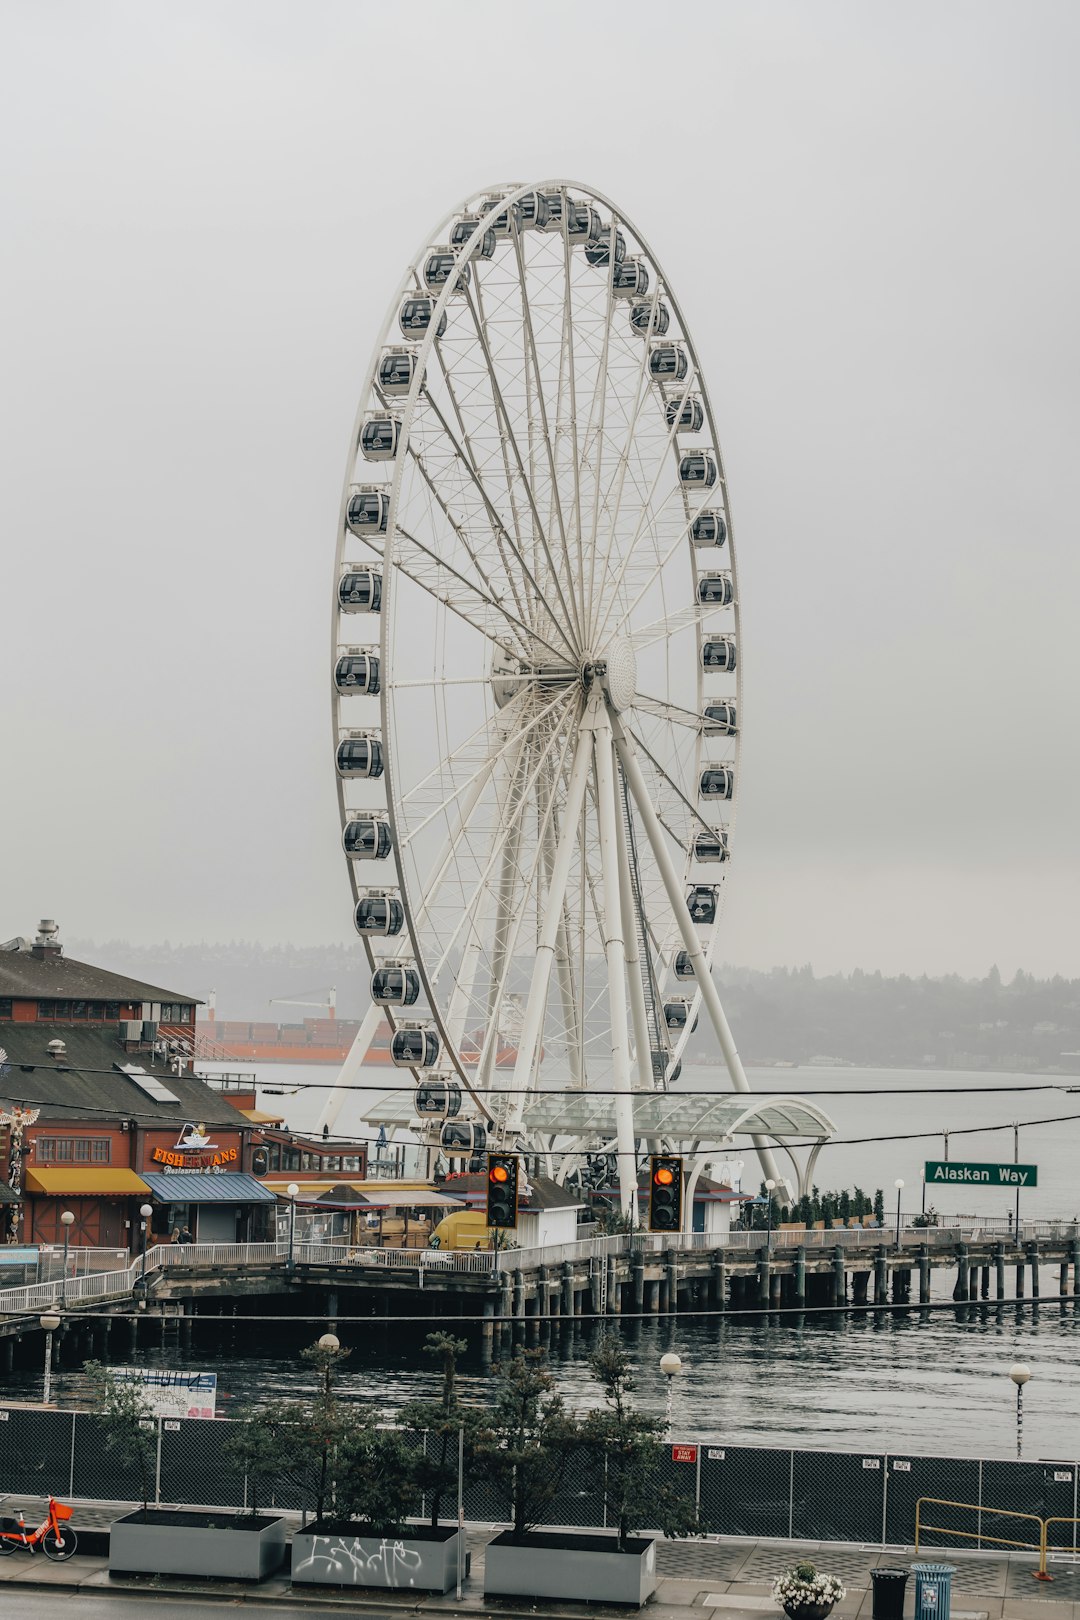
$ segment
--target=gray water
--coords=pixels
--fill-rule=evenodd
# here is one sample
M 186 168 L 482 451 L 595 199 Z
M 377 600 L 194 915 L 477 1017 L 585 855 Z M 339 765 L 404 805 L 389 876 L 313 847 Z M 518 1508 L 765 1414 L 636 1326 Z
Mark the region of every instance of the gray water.
M 977 1306 L 922 1314 L 689 1317 L 621 1329 L 638 1366 L 638 1403 L 648 1411 L 663 1412 L 666 1393 L 658 1357 L 673 1348 L 685 1362 L 672 1394 L 675 1434 L 728 1442 L 1006 1456 L 1015 1455 L 1015 1392 L 1007 1371 L 1017 1359 L 1029 1363 L 1033 1376 L 1025 1392 L 1025 1456 L 1080 1458 L 1080 1317 L 1072 1300 L 1066 1306 Z M 1049 1091 L 1008 1094 L 1009 1084 L 1041 1083 L 1041 1077 L 922 1071 L 804 1068 L 751 1072 L 757 1093 L 839 1092 L 815 1099 L 836 1124 L 838 1142 L 824 1150 L 816 1178 L 820 1187 L 884 1187 L 890 1216 L 895 1209 L 894 1180 L 903 1177 L 905 1213 L 919 1209 L 922 1160 L 944 1156 L 942 1132 L 973 1125 L 1008 1127 L 972 1137 L 950 1136 L 950 1159 L 1011 1160 L 1013 1119 L 1022 1121 L 1020 1157 L 1038 1166 L 1038 1187 L 1022 1195 L 1021 1217 L 1072 1216 L 1080 1202 L 1074 1169 L 1080 1123 L 1039 1124 L 1055 1115 L 1080 1114 L 1080 1095 Z M 243 1405 L 302 1392 L 308 1378 L 297 1354 L 324 1326 L 281 1321 L 229 1329 L 203 1324 L 187 1359 L 174 1349 L 141 1354 L 139 1360 L 218 1371 L 220 1416 Z M 434 1393 L 438 1380 L 421 1346 L 428 1326 L 341 1321 L 338 1336 L 354 1352 L 340 1375 L 342 1392 L 377 1401 L 388 1415 L 413 1395 Z M 562 1393 L 575 1408 L 585 1409 L 599 1398 L 588 1369 L 590 1330 L 553 1339 L 550 1361 Z M 1006 1215 L 1016 1202 L 1008 1190 L 982 1190 L 976 1195 L 950 1187 L 933 1190 L 931 1200 L 942 1214 Z M 291 1126 L 311 1130 L 327 1092 L 301 1089 L 293 1096 L 266 1095 L 260 1105 L 284 1111 Z M 365 1135 L 363 1104 L 394 1086 L 395 1074 L 376 1070 L 343 1109 L 337 1131 Z M 261 1065 L 258 1080 L 274 1089 L 332 1082 L 333 1069 Z M 484 1403 L 491 1397 L 493 1375 L 478 1364 L 474 1335 L 462 1372 L 465 1397 Z M 39 1399 L 40 1372 L 31 1368 L 5 1380 L 12 1397 Z M 84 1404 L 86 1384 L 78 1368 L 62 1374 L 61 1403 Z M 687 1067 L 680 1090 L 716 1088 L 721 1080 L 716 1069 Z M 854 1142 L 855 1138 L 897 1136 L 919 1130 L 940 1133 L 925 1141 Z M 760 1179 L 751 1154 L 745 1152 L 747 1186 Z M 1043 1272 L 1043 1296 L 1056 1291 L 1056 1270 Z M 867 1087 L 900 1095 L 855 1096 Z M 952 1281 L 941 1275 L 935 1295 Z

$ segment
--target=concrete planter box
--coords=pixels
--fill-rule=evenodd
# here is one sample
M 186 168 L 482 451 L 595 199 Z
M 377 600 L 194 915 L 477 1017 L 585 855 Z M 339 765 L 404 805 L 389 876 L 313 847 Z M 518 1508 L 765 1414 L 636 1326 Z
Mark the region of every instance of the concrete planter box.
M 534 1531 L 516 1539 L 510 1531 L 499 1534 L 488 1545 L 485 1556 L 484 1596 L 516 1596 L 641 1607 L 656 1588 L 655 1540 L 635 1536 L 625 1551 L 618 1550 L 616 1534 Z
M 152 1509 L 145 1515 L 140 1510 L 116 1521 L 110 1526 L 109 1573 L 146 1573 L 199 1578 L 212 1577 L 256 1582 L 275 1572 L 284 1560 L 286 1548 L 286 1525 L 283 1519 L 263 1516 L 242 1518 L 228 1512 Z
M 292 1543 L 291 1579 L 293 1584 L 445 1592 L 456 1585 L 460 1557 L 462 1574 L 466 1569 L 463 1539 L 455 1526 L 406 1525 L 403 1535 L 375 1536 L 367 1525 L 329 1520 L 295 1533 Z

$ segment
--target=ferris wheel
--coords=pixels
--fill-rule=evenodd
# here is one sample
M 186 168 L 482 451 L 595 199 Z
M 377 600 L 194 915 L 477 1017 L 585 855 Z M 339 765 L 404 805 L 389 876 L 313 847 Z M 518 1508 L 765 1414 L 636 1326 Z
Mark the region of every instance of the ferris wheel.
M 413 1072 L 415 1116 L 450 1159 L 470 1158 L 492 1143 L 537 1142 L 529 1105 L 548 1088 L 613 1097 L 611 1137 L 571 1145 L 617 1155 L 622 1208 L 635 1205 L 636 1096 L 673 1087 L 699 1014 L 713 1021 L 734 1089 L 750 1090 L 710 972 L 734 823 L 741 735 L 739 601 L 727 485 L 705 382 L 675 295 L 642 235 L 605 196 L 572 181 L 497 187 L 469 198 L 425 240 L 392 301 L 376 345 L 350 448 L 337 544 L 332 633 L 332 698 L 339 807 L 356 924 L 368 957 L 372 1002 L 341 1079 L 356 1073 L 384 1019 L 394 1063 Z M 776 1172 L 765 1139 L 756 1142 L 767 1174 Z

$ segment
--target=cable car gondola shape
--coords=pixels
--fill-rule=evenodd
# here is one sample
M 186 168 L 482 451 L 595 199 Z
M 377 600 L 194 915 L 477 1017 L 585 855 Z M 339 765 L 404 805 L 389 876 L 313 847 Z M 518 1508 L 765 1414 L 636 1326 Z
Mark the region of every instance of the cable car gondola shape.
M 369 890 L 362 891 L 354 909 L 354 927 L 359 934 L 383 937 L 392 937 L 401 933 L 404 927 L 404 910 L 400 898 L 392 892 Z
M 413 1068 L 431 1068 L 438 1062 L 440 1054 L 440 1038 L 437 1030 L 431 1026 L 413 1025 L 404 1025 L 393 1032 L 390 1045 L 391 1061 L 395 1066 Z
M 462 1105 L 462 1087 L 456 1079 L 441 1075 L 426 1078 L 419 1083 L 414 1094 L 414 1107 L 419 1118 L 445 1120 L 454 1118 L 460 1113 Z
M 458 1168 L 480 1153 L 477 1131 L 495 1129 L 499 1150 L 562 1154 L 530 1120 L 530 1095 L 551 1073 L 613 1098 L 603 1140 L 587 1133 L 574 1152 L 613 1154 L 624 1213 L 635 1208 L 633 1091 L 670 1085 L 687 1031 L 670 1038 L 661 1009 L 677 989 L 727 1030 L 706 981 L 720 929 L 701 926 L 700 986 L 678 959 L 695 923 L 686 908 L 704 877 L 727 877 L 727 833 L 739 774 L 740 603 L 726 480 L 708 390 L 684 308 L 648 240 L 611 199 L 575 181 L 537 179 L 470 193 L 427 235 L 387 302 L 362 397 L 339 525 L 330 683 L 338 748 L 337 788 L 357 932 L 370 969 L 372 995 L 398 1034 L 407 1008 L 439 1037 L 437 1068 L 460 1088 Z M 640 998 L 631 967 L 607 947 L 635 917 Z M 747 1080 L 725 1033 L 721 1038 L 735 1089 Z M 361 890 L 376 861 L 387 899 Z M 593 1039 L 601 1004 L 614 1038 Z M 373 613 L 371 636 L 343 615 Z M 380 958 L 384 949 L 407 949 L 408 962 Z
M 338 605 L 341 611 L 347 613 L 369 613 L 376 614 L 381 611 L 382 597 L 382 577 L 378 570 L 367 567 L 347 568 L 340 578 L 338 588 Z
M 454 1156 L 481 1154 L 487 1146 L 487 1134 L 485 1126 L 478 1122 L 454 1120 L 444 1124 L 440 1136 L 441 1145 L 445 1151 Z
M 714 925 L 717 915 L 719 891 L 716 885 L 696 884 L 690 890 L 687 897 L 687 905 L 691 917 L 696 924 L 703 927 Z

